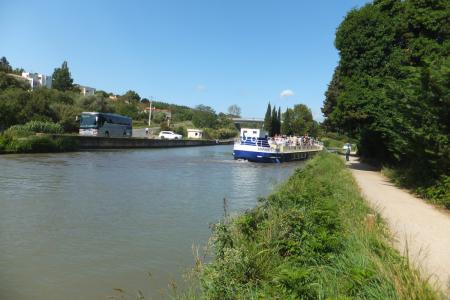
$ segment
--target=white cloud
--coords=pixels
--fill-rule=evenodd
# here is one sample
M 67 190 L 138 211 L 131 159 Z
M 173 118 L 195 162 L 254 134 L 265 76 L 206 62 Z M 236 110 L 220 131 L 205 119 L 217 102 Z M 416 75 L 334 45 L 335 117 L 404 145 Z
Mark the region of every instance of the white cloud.
M 294 92 L 293 91 L 289 89 L 287 89 L 283 90 L 280 94 L 280 98 L 289 97 L 294 96 Z
M 206 86 L 202 84 L 199 84 L 196 86 L 196 90 L 199 92 L 203 92 L 207 90 L 207 87 Z

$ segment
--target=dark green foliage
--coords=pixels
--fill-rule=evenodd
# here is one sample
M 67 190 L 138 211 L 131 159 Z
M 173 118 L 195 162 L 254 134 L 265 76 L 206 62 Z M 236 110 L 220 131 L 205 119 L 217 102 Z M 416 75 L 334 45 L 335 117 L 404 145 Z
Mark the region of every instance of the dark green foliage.
M 174 132 L 183 136 L 183 138 L 187 138 L 187 134 L 188 134 L 186 127 L 182 126 L 177 126 L 176 128 L 175 126 Z
M 25 90 L 30 88 L 30 86 L 28 82 L 24 80 L 21 80 L 17 78 L 14 78 L 13 76 L 2 71 L 0 71 L 0 91 L 2 91 L 8 88 L 16 88 L 23 89 Z
M 269 136 L 273 136 L 278 134 L 278 124 L 277 115 L 277 111 L 275 106 L 273 106 L 271 114 L 271 131 L 269 132 Z
M 322 111 L 326 117 L 325 124 L 326 128 L 336 130 L 359 140 L 358 148 L 362 156 L 399 169 L 411 187 L 418 186 L 426 189 L 438 183 L 442 175 L 448 175 L 450 171 L 450 152 L 449 148 L 450 126 L 450 42 L 450 2 L 443 0 L 380 0 L 350 12 L 337 30 L 335 43 L 340 55 L 340 60 L 328 89 Z
M 2 56 L 4 57 L 1 57 L 0 62 L 0 71 L 9 73 L 10 72 L 12 71 L 12 68 L 10 64 L 6 58 L 6 57 Z
M 64 61 L 61 67 L 62 68 L 55 68 L 55 69 L 52 76 L 52 88 L 62 91 L 67 91 L 72 89 L 73 87 L 73 80 L 70 73 L 68 66 L 67 61 Z
M 318 125 L 313 119 L 311 111 L 305 104 L 299 104 L 294 106 L 292 109 L 288 108 L 284 115 L 283 130 L 283 134 L 300 136 L 303 135 L 308 134 L 312 136 L 316 136 L 318 132 Z
M 123 95 L 119 97 L 119 100 L 123 100 L 123 101 L 131 103 L 133 102 L 135 103 L 140 102 L 141 99 L 138 93 L 134 92 L 136 91 L 129 90 Z
M 53 152 L 72 151 L 78 149 L 78 142 L 74 137 L 68 136 L 51 135 L 61 133 L 63 130 L 62 126 L 58 124 L 47 122 L 32 121 L 22 125 L 16 125 L 11 127 L 0 135 L 0 151 L 8 153 L 32 153 Z
M 217 124 L 217 116 L 215 112 L 211 107 L 203 105 L 198 105 L 193 112 L 192 123 L 193 121 L 194 127 L 195 126 L 199 128 L 215 128 Z
M 273 134 L 271 134 L 273 130 L 272 127 L 272 110 L 270 102 L 269 101 L 268 105 L 264 120 L 264 130 L 266 130 L 270 137 L 271 135 Z
M 439 295 L 421 278 L 419 273 L 411 268 L 401 256 L 391 248 L 384 226 L 379 217 L 371 230 L 366 226 L 365 218 L 371 211 L 366 206 L 350 173 L 337 155 L 321 154 L 309 162 L 304 170 L 299 170 L 275 192 L 266 199 L 262 199 L 257 207 L 233 219 L 227 219 L 214 226 L 211 241 L 214 250 L 212 262 L 199 266 L 198 273 L 201 290 L 199 298 L 206 299 L 438 299 Z

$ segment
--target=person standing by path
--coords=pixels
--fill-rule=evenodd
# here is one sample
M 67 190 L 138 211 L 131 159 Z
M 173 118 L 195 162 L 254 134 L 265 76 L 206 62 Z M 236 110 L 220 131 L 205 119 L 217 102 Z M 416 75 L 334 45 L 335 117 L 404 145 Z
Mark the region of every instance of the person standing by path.
M 420 269 L 434 281 L 450 296 L 450 212 L 439 209 L 410 194 L 406 191 L 395 186 L 378 171 L 366 164 L 359 162 L 358 158 L 352 156 L 350 162 L 347 163 L 361 190 L 363 196 L 376 211 L 386 220 L 391 232 L 396 240 L 394 245 L 400 253 L 408 255 L 411 262 Z

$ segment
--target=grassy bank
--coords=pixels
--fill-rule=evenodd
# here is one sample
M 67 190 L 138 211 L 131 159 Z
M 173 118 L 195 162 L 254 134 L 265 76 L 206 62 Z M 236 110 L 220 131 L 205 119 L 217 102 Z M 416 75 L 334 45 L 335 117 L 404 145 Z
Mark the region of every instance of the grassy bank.
M 56 136 L 53 134 L 59 134 L 63 132 L 62 127 L 58 124 L 47 122 L 32 121 L 22 125 L 16 125 L 11 127 L 0 135 L 0 153 L 32 153 L 55 152 L 72 151 L 78 149 L 78 142 L 73 138 L 69 136 Z
M 266 199 L 262 199 L 257 207 L 235 218 L 227 218 L 214 226 L 213 233 L 210 243 L 214 258 L 210 264 L 198 260 L 195 274 L 198 280 L 201 297 L 207 299 L 410 299 L 438 299 L 442 297 L 390 245 L 390 236 L 379 216 L 373 214 L 361 197 L 358 189 L 350 173 L 338 156 L 330 154 L 320 154 L 308 163 L 305 169 L 299 170 L 284 184 Z

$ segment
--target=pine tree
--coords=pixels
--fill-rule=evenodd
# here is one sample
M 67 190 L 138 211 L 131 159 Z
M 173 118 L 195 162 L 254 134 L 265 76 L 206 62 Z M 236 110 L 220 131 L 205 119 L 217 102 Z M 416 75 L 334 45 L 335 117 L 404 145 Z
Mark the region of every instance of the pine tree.
M 277 111 L 275 106 L 273 106 L 272 111 L 271 118 L 272 130 L 270 135 L 273 136 L 277 134 Z
M 277 123 L 277 134 L 281 134 L 281 107 L 278 108 Z
M 0 71 L 9 72 L 13 71 L 12 70 L 12 68 L 10 64 L 6 58 L 6 57 L 2 56 L 4 57 L 1 57 L 0 62 Z
M 270 102 L 269 102 L 265 116 L 264 121 L 264 131 L 265 129 L 268 133 L 270 137 L 271 136 L 272 128 L 272 118 L 271 114 L 272 110 L 271 111 L 271 106 Z

